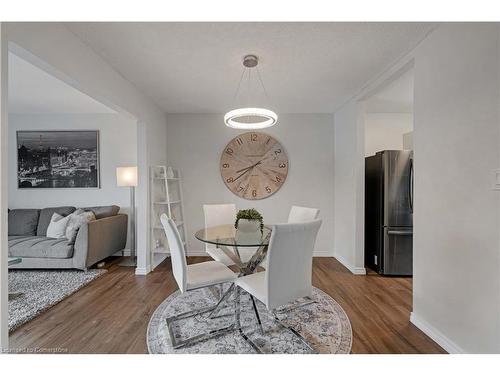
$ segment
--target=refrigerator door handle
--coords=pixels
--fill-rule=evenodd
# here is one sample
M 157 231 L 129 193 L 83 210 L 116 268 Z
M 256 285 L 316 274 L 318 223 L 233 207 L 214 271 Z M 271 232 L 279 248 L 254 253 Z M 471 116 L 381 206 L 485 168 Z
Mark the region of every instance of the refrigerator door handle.
M 410 159 L 410 163 L 409 182 L 408 192 L 409 196 L 409 202 L 410 212 L 413 213 L 413 161 L 411 157 Z
M 387 233 L 389 235 L 411 235 L 413 234 L 413 230 L 388 230 Z

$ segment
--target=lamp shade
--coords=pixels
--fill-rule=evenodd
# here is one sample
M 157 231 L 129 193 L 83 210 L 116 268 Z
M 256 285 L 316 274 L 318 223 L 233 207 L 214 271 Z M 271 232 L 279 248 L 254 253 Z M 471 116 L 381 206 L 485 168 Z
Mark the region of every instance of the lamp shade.
M 133 187 L 137 186 L 138 178 L 137 167 L 133 166 L 135 167 L 120 167 L 116 168 L 117 186 L 122 187 Z

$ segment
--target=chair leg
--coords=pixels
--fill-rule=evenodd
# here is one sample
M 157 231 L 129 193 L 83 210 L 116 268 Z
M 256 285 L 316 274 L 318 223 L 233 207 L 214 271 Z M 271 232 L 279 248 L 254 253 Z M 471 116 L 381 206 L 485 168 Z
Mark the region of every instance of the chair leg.
M 315 300 L 310 297 L 306 297 L 304 298 L 308 301 L 305 302 L 294 304 L 290 307 L 289 308 L 276 310 L 276 312 L 281 314 L 284 313 L 289 312 L 298 308 L 300 308 L 314 303 L 318 303 L 319 302 Z
M 241 306 L 240 305 L 240 289 L 237 285 L 235 288 L 235 324 L 240 334 L 244 339 L 257 353 L 261 354 L 262 352 L 258 346 L 244 333 L 241 327 L 240 316 L 241 311 L 240 310 Z
M 235 297 L 235 324 L 239 331 L 241 336 L 245 339 L 246 342 L 250 344 L 255 351 L 260 354 L 264 353 L 243 331 L 241 327 L 240 318 L 240 291 L 238 286 L 236 286 Z M 270 311 L 276 323 L 296 336 L 302 342 L 307 346 L 311 353 L 317 353 L 316 349 L 298 332 L 292 327 L 288 325 L 279 319 L 277 315 L 277 310 Z M 254 297 L 250 295 L 252 302 L 254 311 L 262 333 L 264 333 Z M 316 302 L 317 301 L 311 300 L 306 303 L 299 306 L 298 307 Z
M 172 331 L 171 324 L 174 321 L 168 321 L 167 319 L 167 324 L 170 338 L 173 348 L 178 349 L 190 345 L 212 338 L 217 337 L 230 332 L 234 331 L 234 324 L 218 329 L 209 331 L 210 332 L 200 334 L 181 341 L 177 341 Z
M 264 332 L 260 317 L 256 304 L 255 298 L 251 295 L 250 296 L 252 301 L 254 312 L 260 328 L 261 333 L 264 334 Z
M 238 286 L 235 286 L 235 304 L 234 308 L 235 314 L 235 320 L 236 328 L 240 329 L 240 290 Z
M 299 333 L 292 327 L 288 325 L 278 318 L 276 311 L 273 311 L 272 314 L 274 319 L 279 325 L 293 333 L 296 337 L 300 339 L 309 349 L 312 353 L 317 354 L 317 352 L 315 348 Z
M 176 349 L 202 341 L 208 339 L 233 331 L 235 327 L 234 323 L 228 326 L 218 329 L 209 331 L 209 332 L 194 336 L 184 340 L 179 341 L 177 340 L 173 331 L 173 323 L 177 321 L 185 319 L 205 313 L 217 311 L 220 305 L 227 297 L 234 286 L 232 283 L 227 292 L 219 299 L 216 305 L 182 313 L 166 319 L 167 326 L 170 339 L 173 348 Z

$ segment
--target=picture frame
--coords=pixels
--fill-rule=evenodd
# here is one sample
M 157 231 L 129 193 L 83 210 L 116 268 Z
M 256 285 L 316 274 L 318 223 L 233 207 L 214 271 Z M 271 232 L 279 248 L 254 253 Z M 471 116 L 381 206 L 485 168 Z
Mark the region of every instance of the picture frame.
M 18 189 L 100 189 L 100 159 L 99 130 L 20 130 L 16 132 L 17 171 Z

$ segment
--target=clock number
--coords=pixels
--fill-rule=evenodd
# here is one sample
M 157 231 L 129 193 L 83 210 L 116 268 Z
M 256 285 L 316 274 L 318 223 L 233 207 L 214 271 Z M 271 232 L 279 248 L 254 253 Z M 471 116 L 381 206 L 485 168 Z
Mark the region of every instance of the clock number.
M 242 145 L 243 143 L 242 139 L 241 138 L 237 138 L 236 141 L 238 145 Z
M 224 163 L 223 166 L 223 168 L 229 168 L 230 165 L 228 163 Z
M 279 166 L 279 168 L 285 168 L 286 166 L 286 164 L 284 163 L 280 163 Z
M 229 178 L 225 180 L 229 183 L 235 182 L 234 181 L 233 177 L 229 177 Z
M 256 140 L 257 142 L 257 134 L 253 133 L 251 135 L 251 141 L 255 142 Z
M 257 191 L 256 190 L 252 190 L 252 196 L 255 198 L 257 195 Z
M 279 182 L 277 183 L 281 182 L 281 177 L 280 176 L 276 176 L 276 182 Z
M 232 155 L 233 153 L 234 152 L 232 148 L 227 148 L 226 151 L 227 154 Z
M 273 192 L 272 191 L 270 187 L 268 186 L 266 186 L 265 190 L 269 193 Z
M 241 186 L 239 186 L 238 189 L 238 191 L 242 191 L 245 189 Z
M 283 151 L 281 149 L 277 149 L 274 153 L 276 154 L 274 155 L 277 155 L 281 153 Z

